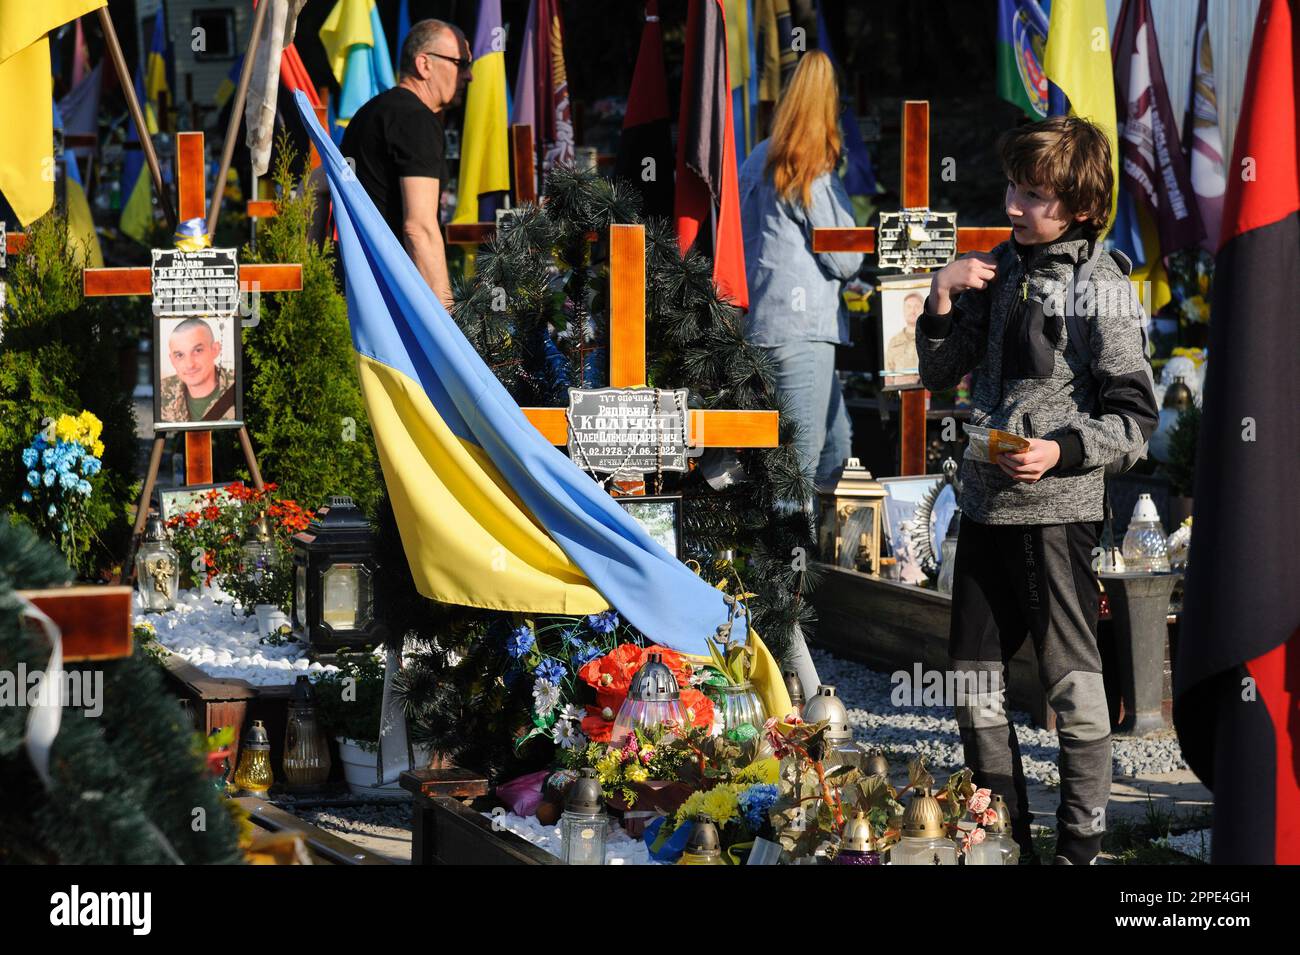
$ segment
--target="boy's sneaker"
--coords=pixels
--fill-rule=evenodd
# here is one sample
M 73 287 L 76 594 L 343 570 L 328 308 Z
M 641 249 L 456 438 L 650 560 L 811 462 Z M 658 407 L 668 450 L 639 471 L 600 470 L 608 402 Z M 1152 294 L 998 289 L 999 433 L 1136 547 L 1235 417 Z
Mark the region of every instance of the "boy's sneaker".
M 1102 836 L 1099 834 L 1085 838 L 1076 837 L 1062 831 L 1058 835 L 1054 865 L 1094 865 L 1101 848 Z

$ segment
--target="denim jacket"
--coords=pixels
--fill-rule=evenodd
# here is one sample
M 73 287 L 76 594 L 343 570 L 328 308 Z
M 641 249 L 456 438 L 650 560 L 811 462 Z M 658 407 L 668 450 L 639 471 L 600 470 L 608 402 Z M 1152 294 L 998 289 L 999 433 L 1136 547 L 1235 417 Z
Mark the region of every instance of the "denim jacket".
M 746 338 L 754 345 L 773 346 L 796 342 L 826 342 L 849 344 L 848 311 L 840 295 L 843 284 L 857 274 L 866 257 L 861 253 L 812 253 L 812 230 L 816 227 L 855 227 L 851 201 L 838 175 L 833 170 L 822 175 L 811 186 L 811 205 L 809 209 L 779 199 L 771 176 L 764 171 L 768 147 L 767 139 L 756 146 L 740 169 L 739 188 L 746 268 L 750 305 L 745 327 Z

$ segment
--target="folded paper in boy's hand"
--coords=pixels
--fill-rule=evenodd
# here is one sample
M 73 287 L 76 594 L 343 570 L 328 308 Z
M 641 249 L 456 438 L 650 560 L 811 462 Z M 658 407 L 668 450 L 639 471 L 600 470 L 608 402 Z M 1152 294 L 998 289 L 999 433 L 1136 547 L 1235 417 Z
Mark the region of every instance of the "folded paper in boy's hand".
M 1006 453 L 1015 453 L 1027 450 L 1031 445 L 1026 438 L 997 429 L 990 429 L 963 423 L 964 429 L 969 437 L 969 448 L 967 453 L 974 458 L 996 464 L 998 454 Z

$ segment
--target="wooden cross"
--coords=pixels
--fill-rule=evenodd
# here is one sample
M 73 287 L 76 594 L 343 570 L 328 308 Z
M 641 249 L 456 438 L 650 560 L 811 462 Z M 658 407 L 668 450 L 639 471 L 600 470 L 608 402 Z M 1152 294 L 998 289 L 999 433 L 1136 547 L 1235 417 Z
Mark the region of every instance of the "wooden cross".
M 275 200 L 260 200 L 254 199 L 247 202 L 246 211 L 248 217 L 253 219 L 264 218 L 273 218 L 278 215 L 277 204 Z M 314 170 L 320 166 L 321 162 L 319 154 L 313 142 L 309 142 L 309 169 Z M 328 118 L 326 105 L 312 107 L 321 128 L 328 128 Z
M 610 227 L 610 303 L 609 384 L 617 389 L 646 386 L 645 244 L 645 230 L 643 225 L 615 224 Z M 758 448 L 778 446 L 778 411 L 690 409 L 688 445 L 696 447 Z M 568 443 L 566 408 L 532 408 L 522 409 L 529 420 L 550 443 L 561 446 Z
M 903 106 L 901 175 L 902 181 L 901 202 L 904 209 L 929 208 L 929 101 L 907 100 Z M 917 475 L 926 473 L 926 413 L 929 393 L 922 388 L 901 391 L 900 451 L 900 474 Z M 813 252 L 851 252 L 874 253 L 876 249 L 876 228 L 816 228 L 813 232 Z M 963 227 L 957 229 L 956 249 L 958 253 L 988 250 L 1011 237 L 1010 227 Z
M 181 132 L 176 137 L 177 182 L 179 221 L 206 217 L 204 133 L 199 132 Z M 83 274 L 83 295 L 92 297 L 152 294 L 151 267 L 120 267 L 116 268 L 84 269 Z M 287 292 L 302 290 L 302 273 L 300 264 L 240 264 L 239 285 L 242 292 Z M 211 443 L 211 431 L 195 429 L 185 431 L 186 463 L 186 483 L 190 485 L 211 483 L 213 479 Z M 133 571 L 129 559 L 142 535 L 166 437 L 164 432 L 156 435 L 139 507 L 127 563 L 123 568 L 123 576 L 128 580 Z M 259 489 L 263 483 L 246 426 L 240 425 L 237 433 L 255 485 Z
M 513 124 L 510 128 L 515 203 L 537 202 L 537 188 L 535 172 L 535 151 L 532 127 L 526 124 Z M 445 227 L 446 243 L 454 245 L 476 245 L 490 241 L 496 234 L 497 222 L 476 222 L 472 223 L 450 223 Z

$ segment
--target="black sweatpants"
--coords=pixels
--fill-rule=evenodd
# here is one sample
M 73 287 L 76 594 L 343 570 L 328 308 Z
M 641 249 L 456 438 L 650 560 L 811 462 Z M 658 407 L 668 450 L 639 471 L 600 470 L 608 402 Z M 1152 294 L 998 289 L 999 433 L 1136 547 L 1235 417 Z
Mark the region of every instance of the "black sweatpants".
M 1013 835 L 1024 853 L 1032 851 L 1027 793 L 1016 733 L 1005 712 L 1006 666 L 1028 635 L 1033 639 L 1048 703 L 1056 711 L 1060 753 L 1060 804 L 1058 810 L 1058 851 L 1077 863 L 1091 859 L 1100 848 L 1112 774 L 1110 724 L 1097 639 L 1099 591 L 1092 565 L 1101 527 L 1093 522 L 1052 525 L 985 525 L 963 516 L 960 526 L 955 572 L 949 649 L 954 671 L 975 671 L 981 692 L 957 700 L 956 713 L 966 761 L 976 783 L 1004 796 L 1012 816 Z

